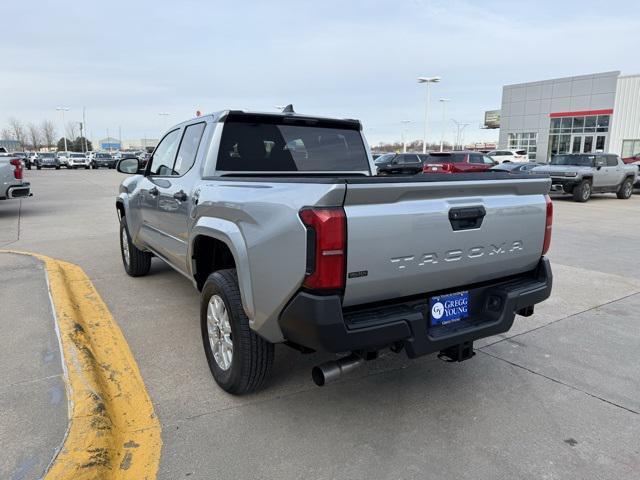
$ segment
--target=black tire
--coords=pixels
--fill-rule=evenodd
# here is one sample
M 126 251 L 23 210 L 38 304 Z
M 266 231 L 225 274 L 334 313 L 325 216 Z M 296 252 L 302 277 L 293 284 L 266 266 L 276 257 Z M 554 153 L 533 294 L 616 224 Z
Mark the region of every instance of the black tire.
M 85 169 L 90 169 L 90 166 L 86 165 L 88 166 L 85 166 Z
M 41 167 L 39 166 L 35 167 L 38 169 L 36 170 L 41 170 Z
M 150 269 L 152 254 L 139 249 L 133 244 L 126 224 L 126 220 L 124 216 L 122 216 L 120 222 L 120 239 L 121 255 L 124 268 L 127 274 L 133 277 L 137 277 L 147 275 Z M 126 239 L 129 254 L 127 259 L 124 247 L 124 243 L 123 232 Z
M 60 166 L 56 166 L 55 168 L 56 170 L 60 170 L 61 167 Z
M 274 345 L 256 334 L 249 326 L 249 320 L 244 311 L 238 286 L 237 274 L 235 269 L 218 270 L 211 274 L 206 281 L 203 287 L 201 299 L 201 326 L 203 343 L 206 356 L 211 372 L 217 384 L 228 393 L 239 395 L 250 393 L 260 389 L 268 378 L 273 364 L 274 352 Z M 230 365 L 226 370 L 221 367 L 215 359 L 209 336 L 207 316 L 209 301 L 215 294 L 222 299 L 231 329 L 231 338 L 233 347 Z
M 624 180 L 616 193 L 618 199 L 628 199 L 632 196 L 633 192 L 633 178 L 628 178 Z
M 577 202 L 583 203 L 588 201 L 591 196 L 591 182 L 588 180 L 583 180 L 573 188 L 573 200 Z

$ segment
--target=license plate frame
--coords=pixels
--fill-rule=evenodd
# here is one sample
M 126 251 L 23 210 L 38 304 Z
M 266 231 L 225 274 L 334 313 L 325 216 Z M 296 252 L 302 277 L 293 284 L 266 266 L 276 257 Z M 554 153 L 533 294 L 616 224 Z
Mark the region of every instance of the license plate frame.
M 469 316 L 469 310 L 470 296 L 469 291 L 459 291 L 430 297 L 428 302 L 429 308 L 429 327 L 435 327 L 444 326 L 461 321 Z

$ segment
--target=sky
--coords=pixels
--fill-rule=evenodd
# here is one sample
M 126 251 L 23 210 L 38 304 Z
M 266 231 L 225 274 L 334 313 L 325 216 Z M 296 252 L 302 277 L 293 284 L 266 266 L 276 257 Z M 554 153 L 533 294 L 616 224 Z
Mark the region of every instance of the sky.
M 432 86 L 427 140 L 438 143 L 444 129 L 446 142 L 454 140 L 454 121 L 470 124 L 465 131 L 465 141 L 497 141 L 498 131 L 480 129 L 485 110 L 500 109 L 502 85 L 614 70 L 640 74 L 640 1 L 553 1 L 440 0 L 205 1 L 123 0 L 74 2 L 25 0 L 3 3 L 0 49 L 0 130 L 12 116 L 26 123 L 50 119 L 63 129 L 57 106 L 70 107 L 65 120 L 79 121 L 85 106 L 87 130 L 92 140 L 121 132 L 122 138 L 157 138 L 165 128 L 194 116 L 197 109 L 206 112 L 228 109 L 276 111 L 274 106 L 292 103 L 298 113 L 361 119 L 369 143 L 400 141 L 403 129 L 410 140 L 423 138 L 426 88 L 415 81 L 419 76 L 441 76 L 441 82 Z M 441 98 L 450 98 L 444 123 Z

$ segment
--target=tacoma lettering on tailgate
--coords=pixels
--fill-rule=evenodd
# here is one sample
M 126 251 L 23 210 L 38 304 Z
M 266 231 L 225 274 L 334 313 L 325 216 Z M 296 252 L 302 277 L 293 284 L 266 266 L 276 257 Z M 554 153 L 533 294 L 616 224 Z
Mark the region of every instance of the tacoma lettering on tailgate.
M 414 263 L 418 266 L 433 265 L 442 262 L 454 262 L 459 261 L 465 258 L 472 259 L 477 259 L 486 256 L 502 255 L 512 253 L 517 254 L 523 250 L 523 240 L 517 240 L 509 243 L 505 242 L 498 244 L 490 244 L 487 246 L 476 246 L 465 250 L 455 249 L 442 252 L 432 252 L 419 255 L 408 255 L 390 258 L 391 263 L 397 264 L 399 271 Z

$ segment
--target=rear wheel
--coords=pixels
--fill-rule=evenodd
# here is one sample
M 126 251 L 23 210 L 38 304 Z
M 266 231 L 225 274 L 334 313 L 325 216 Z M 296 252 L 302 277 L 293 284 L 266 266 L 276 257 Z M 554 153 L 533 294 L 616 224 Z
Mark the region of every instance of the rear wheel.
M 621 185 L 616 194 L 618 199 L 629 199 L 633 192 L 633 179 L 627 178 Z
M 126 218 L 122 215 L 120 222 L 120 238 L 121 254 L 125 270 L 127 274 L 133 277 L 143 276 L 147 274 L 150 270 L 152 254 L 138 249 L 132 242 L 126 223 Z
M 267 380 L 273 363 L 274 346 L 255 333 L 249 326 L 249 320 L 244 311 L 238 286 L 236 269 L 227 269 L 215 272 L 210 275 L 203 286 L 201 302 L 201 326 L 204 349 L 211 372 L 217 384 L 228 393 L 240 395 L 258 390 Z
M 61 167 L 60 166 L 56 166 L 55 168 L 56 170 L 60 170 Z
M 583 180 L 573 188 L 573 197 L 574 201 L 578 202 L 583 203 L 588 201 L 590 197 L 592 192 L 591 185 L 590 181 L 586 180 Z
M 36 167 L 37 170 L 41 170 L 41 167 L 39 166 Z

